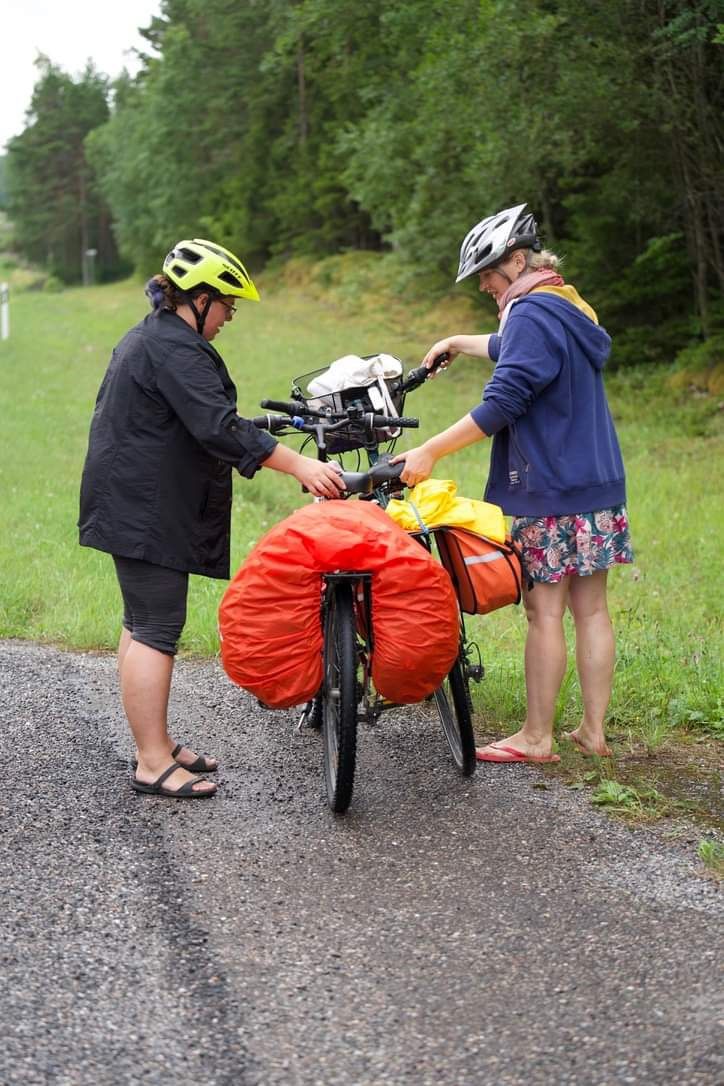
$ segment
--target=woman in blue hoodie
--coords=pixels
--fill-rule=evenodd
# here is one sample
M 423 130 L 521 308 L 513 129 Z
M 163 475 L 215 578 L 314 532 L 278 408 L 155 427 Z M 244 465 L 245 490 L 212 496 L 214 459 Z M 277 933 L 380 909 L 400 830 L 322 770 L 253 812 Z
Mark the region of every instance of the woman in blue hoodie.
M 429 477 L 438 459 L 489 436 L 493 438 L 490 471 L 485 497 L 512 516 L 512 536 L 521 546 L 525 567 L 533 588 L 523 593 L 528 626 L 525 654 L 527 713 L 522 727 L 515 734 L 478 750 L 478 760 L 500 762 L 558 762 L 552 748 L 555 702 L 567 667 L 563 619 L 567 607 L 572 611 L 576 633 L 576 660 L 584 707 L 582 723 L 566 737 L 585 754 L 609 755 L 603 724 L 611 693 L 615 648 L 607 601 L 607 571 L 611 566 L 632 561 L 626 509 L 624 466 L 603 383 L 602 371 L 612 344 L 592 309 L 558 273 L 558 257 L 542 249 L 536 223 L 525 203 L 484 219 L 469 232 L 462 245 L 457 282 L 477 273 L 481 290 L 495 297 L 501 321 L 497 335 L 452 335 L 433 344 L 424 361 L 428 368 L 443 351 L 450 362 L 459 354 L 488 358 L 497 363 L 479 405 L 448 429 L 395 459 L 406 461 L 402 479 L 411 486 Z

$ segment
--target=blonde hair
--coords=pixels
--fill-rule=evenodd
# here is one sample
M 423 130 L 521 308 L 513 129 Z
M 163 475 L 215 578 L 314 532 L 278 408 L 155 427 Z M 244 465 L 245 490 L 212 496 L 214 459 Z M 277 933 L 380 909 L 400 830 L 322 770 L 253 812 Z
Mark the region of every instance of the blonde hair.
M 531 250 L 527 250 L 526 255 L 526 270 L 531 271 L 542 269 L 551 269 L 558 272 L 563 260 L 551 251 L 544 249 L 538 252 Z

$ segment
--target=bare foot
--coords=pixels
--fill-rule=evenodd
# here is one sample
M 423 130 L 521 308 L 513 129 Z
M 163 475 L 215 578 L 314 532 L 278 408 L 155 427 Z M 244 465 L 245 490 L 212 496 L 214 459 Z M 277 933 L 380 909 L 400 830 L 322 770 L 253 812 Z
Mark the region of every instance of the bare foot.
M 606 743 L 603 737 L 594 741 L 592 741 L 580 734 L 581 729 L 577 729 L 563 734 L 563 737 L 575 745 L 579 752 L 586 756 L 610 757 L 612 752 Z

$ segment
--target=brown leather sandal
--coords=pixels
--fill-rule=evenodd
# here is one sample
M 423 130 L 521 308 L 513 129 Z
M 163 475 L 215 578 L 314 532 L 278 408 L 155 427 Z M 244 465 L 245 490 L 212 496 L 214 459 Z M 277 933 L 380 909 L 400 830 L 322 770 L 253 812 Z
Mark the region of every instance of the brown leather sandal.
M 176 790 L 163 787 L 163 782 L 172 774 L 183 767 L 179 764 L 174 764 L 166 769 L 154 782 L 150 783 L 141 782 L 134 776 L 131 783 L 134 790 L 142 793 L 163 796 L 169 798 L 190 798 L 194 799 L 207 798 L 215 794 L 217 790 L 215 783 L 212 789 L 200 791 L 195 791 L 193 785 L 206 778 L 200 777 L 195 777 Z
M 191 764 L 178 763 L 181 767 L 193 773 L 209 773 L 216 772 L 219 768 L 218 763 L 211 765 L 209 759 L 200 754 Z M 183 744 L 177 744 L 171 753 L 171 757 L 175 759 L 177 754 L 183 749 Z M 134 772 L 137 768 L 138 764 L 137 758 L 134 757 L 131 761 L 131 765 Z

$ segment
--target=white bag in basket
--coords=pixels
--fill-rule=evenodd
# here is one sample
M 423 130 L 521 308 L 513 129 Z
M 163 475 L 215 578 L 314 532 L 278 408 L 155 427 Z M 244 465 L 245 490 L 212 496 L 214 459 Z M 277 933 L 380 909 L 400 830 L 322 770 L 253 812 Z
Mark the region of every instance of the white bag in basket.
M 386 380 L 402 376 L 402 364 L 399 359 L 388 354 L 380 354 L 368 358 L 352 355 L 342 356 L 331 363 L 327 370 L 312 380 L 308 385 L 308 392 L 315 397 L 320 397 L 351 388 L 367 387 L 372 405 L 375 410 L 393 417 L 397 416 L 398 412 L 390 395 Z M 390 436 L 397 437 L 400 432 L 398 428 L 394 431 L 390 430 Z

